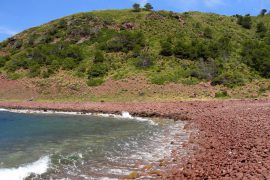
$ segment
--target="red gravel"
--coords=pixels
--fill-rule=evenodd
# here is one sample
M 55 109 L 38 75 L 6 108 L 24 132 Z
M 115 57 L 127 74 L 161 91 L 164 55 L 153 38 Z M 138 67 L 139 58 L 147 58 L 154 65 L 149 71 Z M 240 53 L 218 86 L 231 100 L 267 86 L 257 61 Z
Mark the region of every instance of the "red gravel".
M 39 109 L 44 109 L 70 111 L 99 112 L 114 113 L 119 113 L 122 111 L 127 111 L 134 115 L 142 116 L 159 117 L 187 120 L 193 123 L 200 131 L 199 135 L 194 139 L 190 139 L 190 143 L 195 143 L 199 145 L 193 156 L 183 165 L 164 174 L 160 174 L 160 179 L 255 179 L 270 180 L 270 100 L 229 100 L 227 101 L 210 101 L 205 102 L 201 101 L 187 102 L 157 103 L 42 103 L 30 102 L 14 103 L 0 102 L 0 107 L 8 108 Z

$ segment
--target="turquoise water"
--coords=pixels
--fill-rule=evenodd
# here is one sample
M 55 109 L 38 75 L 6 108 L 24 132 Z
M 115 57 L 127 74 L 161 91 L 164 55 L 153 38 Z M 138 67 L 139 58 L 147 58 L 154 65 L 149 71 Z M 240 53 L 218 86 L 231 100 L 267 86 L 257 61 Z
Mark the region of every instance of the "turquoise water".
M 146 164 L 158 160 L 164 156 L 170 145 L 169 138 L 175 124 L 171 121 L 164 121 L 154 124 L 149 121 L 139 121 L 135 119 L 127 118 L 104 117 L 88 115 L 41 114 L 37 114 L 17 113 L 1 111 L 0 114 L 0 178 L 19 179 L 27 173 L 42 173 L 46 172 L 42 177 L 49 178 L 72 178 L 77 177 L 86 178 L 98 178 L 103 177 L 118 178 L 128 174 L 132 171 L 136 170 L 136 164 Z M 16 172 L 21 175 L 15 176 Z M 163 142 L 165 144 L 160 147 Z M 23 170 L 19 171 L 20 167 Z M 35 168 L 39 170 L 34 171 Z

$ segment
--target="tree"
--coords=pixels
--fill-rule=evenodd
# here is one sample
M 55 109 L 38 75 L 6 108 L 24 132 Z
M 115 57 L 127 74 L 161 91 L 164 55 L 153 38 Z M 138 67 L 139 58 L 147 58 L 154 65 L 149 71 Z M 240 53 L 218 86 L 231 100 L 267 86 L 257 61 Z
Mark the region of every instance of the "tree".
M 265 16 L 265 15 L 267 11 L 266 9 L 262 9 L 260 13 L 261 16 Z
M 150 3 L 146 3 L 148 4 L 145 4 L 144 8 L 146 9 L 144 10 L 151 11 L 153 10 L 153 7 Z
M 140 4 L 136 3 L 134 4 L 133 5 L 133 11 L 136 12 L 140 12 L 141 11 Z

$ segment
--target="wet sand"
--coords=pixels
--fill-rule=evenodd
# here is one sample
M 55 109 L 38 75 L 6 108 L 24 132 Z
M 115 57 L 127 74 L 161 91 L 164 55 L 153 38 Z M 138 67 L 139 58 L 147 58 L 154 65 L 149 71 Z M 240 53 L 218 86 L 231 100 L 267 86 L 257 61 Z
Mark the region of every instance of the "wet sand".
M 197 129 L 199 132 L 192 135 L 188 144 L 184 147 L 194 152 L 187 157 L 178 157 L 175 153 L 175 163 L 180 165 L 163 173 L 156 173 L 156 178 L 161 179 L 259 179 L 266 180 L 270 179 L 270 100 L 227 100 L 223 101 L 204 101 L 153 103 L 48 103 L 26 102 L 0 102 L 0 108 L 44 110 L 71 111 L 121 114 L 122 111 L 126 111 L 135 116 L 168 118 L 176 120 L 184 120 L 190 122 L 189 128 Z

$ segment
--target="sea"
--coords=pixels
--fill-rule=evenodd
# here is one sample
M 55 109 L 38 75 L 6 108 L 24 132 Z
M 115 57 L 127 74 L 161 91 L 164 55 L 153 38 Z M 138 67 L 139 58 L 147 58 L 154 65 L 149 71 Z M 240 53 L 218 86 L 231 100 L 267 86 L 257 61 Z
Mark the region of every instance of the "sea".
M 133 117 L 127 112 L 123 112 L 122 115 L 102 114 L 87 114 L 72 112 L 39 111 L 21 110 L 14 110 L 0 109 L 0 180 L 40 179 L 121 179 L 135 171 L 140 171 L 142 167 L 169 157 L 176 145 L 175 141 L 180 142 L 185 142 L 188 138 L 188 133 L 184 131 L 185 122 L 161 119 L 152 119 Z

